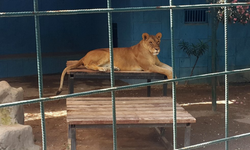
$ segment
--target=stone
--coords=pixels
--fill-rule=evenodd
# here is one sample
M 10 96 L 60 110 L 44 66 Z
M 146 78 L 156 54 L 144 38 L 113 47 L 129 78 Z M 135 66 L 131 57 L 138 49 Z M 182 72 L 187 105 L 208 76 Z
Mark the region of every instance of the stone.
M 40 146 L 35 145 L 34 142 L 34 137 L 32 133 L 32 129 L 31 126 L 27 125 L 24 125 L 16 124 L 14 125 L 4 125 L 0 126 L 0 150 L 39 150 L 41 149 Z
M 19 123 L 20 124 L 24 124 L 24 112 L 23 107 L 22 105 L 18 105 L 16 106 L 6 107 L 0 108 L 0 126 L 3 125 L 11 125 Z M 0 104 L 5 103 L 9 103 L 18 101 L 23 100 L 23 90 L 20 86 L 20 88 L 16 88 L 12 87 L 5 81 L 1 81 L 0 84 Z

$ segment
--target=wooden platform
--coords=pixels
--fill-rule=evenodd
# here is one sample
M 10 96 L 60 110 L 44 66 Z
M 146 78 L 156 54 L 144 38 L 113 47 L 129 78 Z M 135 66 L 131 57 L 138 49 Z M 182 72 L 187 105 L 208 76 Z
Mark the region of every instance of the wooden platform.
M 134 127 L 138 126 L 149 127 L 165 127 L 172 126 L 173 121 L 172 104 L 172 99 L 169 97 L 116 97 L 116 119 L 117 127 Z M 83 97 L 85 98 L 67 98 L 67 121 L 69 125 L 69 130 L 71 141 L 72 150 L 76 148 L 75 129 L 76 128 L 101 127 L 112 127 L 113 118 L 112 115 L 112 104 L 110 96 L 106 98 L 102 97 L 93 97 L 89 98 Z M 181 125 L 186 127 L 185 140 L 184 145 L 186 146 L 190 144 L 190 124 L 196 122 L 196 119 L 193 117 L 179 105 L 177 104 L 176 111 L 177 109 L 177 126 Z
M 94 70 L 85 69 L 83 65 L 78 68 L 70 70 L 67 72 L 69 81 L 68 87 L 69 91 L 69 93 L 74 93 L 74 80 L 77 79 L 110 79 L 110 73 L 108 72 L 92 71 Z M 167 77 L 166 76 L 162 74 L 154 73 L 146 71 L 115 71 L 114 74 L 115 79 L 146 79 L 147 82 L 151 82 L 151 79 L 156 79 L 160 80 L 167 79 Z M 166 96 L 167 96 L 167 84 L 164 84 L 163 87 L 163 95 Z M 67 61 L 66 66 L 72 65 L 73 64 L 77 62 L 78 61 Z M 150 86 L 147 89 L 147 96 L 150 96 L 151 89 Z
M 173 123 L 172 103 L 172 99 L 168 97 L 116 97 L 116 114 L 117 124 L 158 124 Z M 94 98 L 67 98 L 67 122 L 70 124 L 112 124 L 112 105 L 111 98 L 102 98 L 98 97 L 98 98 L 92 97 Z M 182 107 L 177 104 L 177 123 L 195 123 L 195 119 L 186 111 Z
M 155 73 L 154 73 L 147 71 L 114 71 L 114 72 L 119 79 L 120 76 L 118 75 L 122 75 L 121 77 L 123 78 L 123 79 L 127 77 L 122 74 L 126 74 L 128 77 L 129 79 L 129 76 L 134 75 L 134 79 L 136 76 L 136 78 L 141 79 L 146 77 L 146 78 L 148 77 L 156 79 L 164 79 L 164 76 L 166 75 Z M 68 74 L 77 73 L 81 73 L 81 75 L 91 75 L 95 77 L 95 76 L 99 76 L 101 78 L 103 76 L 111 74 L 108 72 L 103 72 L 86 69 L 84 66 L 81 66 L 75 69 L 70 70 L 67 72 Z M 72 61 L 67 61 L 66 66 L 72 65 L 76 63 L 77 63 L 77 61 L 71 60 Z M 166 77 L 165 78 L 166 80 Z
M 104 73 L 105 72 L 96 71 L 87 69 L 83 66 L 81 66 L 76 69 L 69 70 L 67 73 L 78 72 L 95 73 L 98 72 L 100 73 Z M 116 73 L 142 73 L 140 72 L 147 73 L 152 73 L 148 71 L 113 71 Z M 67 61 L 66 66 L 69 66 L 74 64 L 78 62 L 79 61 L 73 60 L 69 60 L 71 61 Z
M 161 138 L 164 143 L 168 143 L 164 135 L 165 127 L 172 127 L 173 125 L 172 98 L 168 97 L 150 97 L 150 86 L 148 86 L 147 91 L 147 97 L 116 97 L 116 121 L 117 127 L 155 127 Z M 76 150 L 76 128 L 93 128 L 112 127 L 113 120 L 112 109 L 112 102 L 110 97 L 93 97 L 89 98 L 86 97 L 82 98 L 67 98 L 67 121 L 69 128 L 69 142 L 71 146 L 71 150 Z M 69 76 L 69 93 L 74 93 L 74 79 L 110 79 L 110 72 L 102 72 L 85 69 L 82 65 L 80 68 L 70 70 L 67 72 Z M 151 82 L 151 79 L 167 79 L 166 75 L 144 71 L 115 71 L 114 74 L 115 79 L 145 79 L 149 82 Z M 185 127 L 184 144 L 187 147 L 190 143 L 191 123 L 195 123 L 196 119 L 193 117 L 179 105 L 177 103 L 177 127 Z M 163 84 L 163 96 L 167 96 L 167 84 Z M 75 63 L 78 61 L 67 61 L 67 66 Z

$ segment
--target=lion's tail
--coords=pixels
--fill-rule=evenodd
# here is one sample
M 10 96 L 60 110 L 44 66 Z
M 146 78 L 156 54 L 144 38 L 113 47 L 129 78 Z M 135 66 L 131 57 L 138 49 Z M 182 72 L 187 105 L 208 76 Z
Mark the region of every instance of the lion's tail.
M 62 91 L 63 84 L 64 80 L 64 77 L 66 73 L 68 70 L 76 68 L 82 65 L 83 63 L 82 59 L 81 61 L 80 59 L 77 63 L 69 66 L 64 69 L 61 75 L 60 84 L 60 86 L 56 94 L 57 95 L 59 95 Z

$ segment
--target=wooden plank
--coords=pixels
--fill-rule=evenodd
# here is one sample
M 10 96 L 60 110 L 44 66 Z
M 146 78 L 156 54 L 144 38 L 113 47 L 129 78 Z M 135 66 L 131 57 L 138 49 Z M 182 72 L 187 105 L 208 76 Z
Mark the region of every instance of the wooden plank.
M 169 120 L 172 120 L 173 116 L 169 115 L 160 115 L 144 114 L 137 115 L 135 114 L 117 114 L 117 117 L 124 118 L 128 119 L 128 120 L 132 118 L 146 118 L 144 117 L 158 118 L 162 117 Z M 92 118 L 94 120 L 101 118 L 104 120 L 106 118 L 112 118 L 112 114 L 99 114 L 98 116 L 96 115 L 70 115 L 66 118 L 73 119 L 80 119 L 84 120 L 86 118 Z M 192 116 L 188 116 L 183 114 L 181 116 L 180 114 L 176 116 L 178 117 L 176 118 L 192 119 Z
M 103 72 L 92 70 L 87 69 L 83 66 L 79 66 L 79 67 L 75 69 L 71 69 L 70 71 L 67 71 L 67 73 L 82 72 L 91 73 L 106 73 L 104 72 Z M 150 74 L 153 72 L 145 71 L 115 71 L 115 73 L 143 73 Z M 79 61 L 77 60 L 69 60 L 71 61 L 67 61 L 66 66 L 69 66 L 77 63 Z M 110 72 L 105 72 L 108 73 Z
M 138 117 L 130 118 L 121 117 L 117 117 L 116 119 L 118 124 L 120 124 L 122 122 L 124 124 L 130 124 L 132 122 L 149 123 L 154 124 L 169 123 L 173 123 L 173 119 L 171 119 L 164 117 L 160 117 L 156 118 L 152 117 L 142 118 Z M 111 122 L 112 124 L 113 118 L 111 117 L 100 118 L 92 119 L 91 117 L 87 117 L 84 119 L 79 119 L 71 118 L 67 119 L 68 124 L 69 123 L 74 122 L 96 122 L 97 125 L 97 122 Z M 180 117 L 177 119 L 177 123 L 195 123 L 195 120 L 192 118 L 184 118 Z
M 68 112 L 73 111 L 83 111 L 90 112 L 107 111 L 111 111 L 112 109 L 112 107 L 80 107 L 82 108 L 76 107 L 69 107 L 67 108 Z M 125 111 L 123 110 L 130 111 L 150 111 L 155 110 L 155 107 L 139 108 L 141 107 L 126 107 L 120 108 L 122 107 L 116 107 L 116 110 L 119 111 Z M 172 107 L 160 107 L 156 110 L 165 111 L 172 111 Z M 184 110 L 183 108 L 177 107 L 176 109 L 179 111 Z
M 116 107 L 127 107 L 131 108 L 132 106 L 132 108 L 145 107 L 145 108 L 148 107 L 172 107 L 171 105 L 165 104 L 141 104 L 139 105 L 116 105 Z M 83 107 L 88 107 L 88 108 L 92 107 L 94 107 L 92 108 L 97 107 L 112 108 L 112 104 L 96 104 L 90 105 L 92 104 L 86 105 L 80 104 L 76 105 L 71 105 L 68 107 L 75 107 L 73 108 L 81 107 L 85 108 Z
M 173 117 L 172 115 L 162 114 L 154 115 L 156 114 L 129 114 L 123 113 L 125 114 L 117 114 L 117 117 L 126 118 L 128 119 L 136 117 L 141 118 L 150 117 L 155 118 L 162 117 L 170 119 L 174 118 Z M 101 114 L 95 115 L 97 114 L 93 114 L 85 115 L 87 114 L 81 115 L 77 114 L 73 115 L 69 115 L 68 118 L 71 119 L 80 119 L 89 118 L 93 118 L 93 120 L 98 118 L 102 118 L 104 119 L 105 117 L 110 118 L 112 117 L 112 113 L 108 114 L 107 113 L 105 114 Z M 178 113 L 177 118 L 185 118 L 189 119 L 193 117 L 192 116 L 188 116 L 184 114 L 179 114 Z
M 129 101 L 125 102 L 127 101 L 122 102 L 116 101 L 116 104 L 119 105 L 134 105 L 149 104 L 161 105 L 162 104 L 171 106 L 173 104 L 171 103 L 167 103 L 163 101 L 161 103 L 160 101 L 156 102 L 144 101 L 146 102 L 140 101 Z M 95 101 L 89 102 L 85 101 L 87 102 L 82 101 L 84 102 L 76 101 L 70 101 L 72 102 L 67 102 L 68 105 L 89 105 L 91 104 L 96 105 L 100 104 L 98 105 L 108 105 L 113 103 L 110 101 Z
M 171 103 L 172 101 L 163 100 L 161 99 L 157 100 L 151 99 L 153 100 L 149 99 L 139 100 L 139 99 L 123 100 L 122 100 L 118 98 L 116 98 L 116 102 L 121 103 L 164 103 L 162 102 L 167 103 Z M 68 103 L 76 103 L 78 102 L 81 103 L 79 102 L 88 103 L 103 102 L 108 103 L 106 102 L 111 102 L 111 100 L 98 100 L 88 101 L 84 101 L 84 98 L 83 100 L 79 101 L 81 100 L 76 100 L 70 101 L 69 99 Z
M 142 98 L 138 97 L 138 99 L 133 97 L 116 97 L 116 102 L 134 102 L 138 103 L 147 102 L 157 102 L 172 103 L 172 100 L 168 98 L 164 97 L 156 97 Z M 69 103 L 83 102 L 87 103 L 89 101 L 93 102 L 96 101 L 107 102 L 111 102 L 111 98 L 109 97 L 101 97 L 103 98 L 94 97 L 88 98 L 90 97 L 79 97 L 81 98 L 77 97 L 79 98 L 69 98 L 67 99 L 67 103 L 71 104 Z
M 159 109 L 153 108 L 155 109 L 150 108 L 150 109 L 145 108 L 138 110 L 137 108 L 137 110 L 132 108 L 128 109 L 122 109 L 116 108 L 117 113 L 128 113 L 126 112 L 131 113 L 161 113 L 165 114 L 173 111 L 172 110 L 172 109 L 167 108 L 163 109 Z M 71 114 L 72 113 L 79 113 L 83 114 L 85 113 L 89 113 L 94 112 L 90 109 L 87 110 L 83 109 L 73 109 L 69 110 L 68 108 L 67 113 Z M 108 108 L 110 109 L 104 109 L 101 111 L 94 111 L 96 115 L 97 114 L 103 112 L 103 113 L 108 112 L 106 113 L 112 112 L 112 108 Z M 178 110 L 177 113 L 184 113 L 188 114 L 189 113 L 184 110 L 182 110 L 176 109 Z M 99 108 L 94 108 L 97 109 Z
M 116 104 L 119 105 L 124 105 L 139 104 L 167 104 L 171 105 L 170 101 L 169 103 L 167 103 L 163 100 L 143 100 L 145 101 L 141 100 L 137 100 L 135 101 L 116 101 Z M 82 104 L 86 105 L 93 104 L 110 104 L 113 102 L 109 101 L 68 101 L 67 103 L 68 105 L 75 104 L 75 105 Z
M 170 113 L 172 113 L 172 111 L 167 111 L 169 112 L 162 113 L 162 111 L 148 111 L 143 113 L 141 110 L 141 112 L 137 112 L 133 111 L 134 112 L 127 112 L 125 111 L 121 112 L 120 111 L 116 112 L 116 115 L 119 116 L 133 117 L 134 116 L 157 116 L 170 117 L 174 116 Z M 76 117 L 82 118 L 80 117 L 91 116 L 93 117 L 98 116 L 96 117 L 103 116 L 112 116 L 112 111 L 109 112 L 98 112 L 94 113 L 84 112 L 71 112 L 68 114 L 68 118 L 69 117 L 73 118 L 71 117 L 78 118 Z M 177 112 L 177 116 L 180 117 L 178 116 L 185 117 L 189 117 L 186 112 Z
M 161 118 L 157 117 L 159 118 L 130 118 L 126 120 L 126 118 L 116 118 L 117 125 L 118 124 L 164 124 L 173 123 L 173 120 L 167 119 L 165 117 Z M 113 121 L 111 120 L 114 118 L 105 119 L 101 118 L 94 120 L 91 118 L 85 118 L 84 120 L 82 119 L 67 119 L 67 122 L 70 124 L 112 124 Z M 193 119 L 178 118 L 177 121 L 177 123 L 185 123 L 183 124 L 190 123 L 195 123 L 196 121 L 196 120 L 192 118 Z
M 150 117 L 146 118 L 138 117 L 133 117 L 128 118 L 124 117 L 117 117 L 116 120 L 119 125 L 121 121 L 124 124 L 130 124 L 132 122 L 148 123 L 153 124 L 169 123 L 173 123 L 173 119 L 171 119 L 167 117 L 161 117 L 163 118 L 157 117 Z M 68 123 L 73 124 L 70 122 L 78 122 L 79 125 L 81 121 L 82 122 L 94 122 L 94 124 L 99 124 L 97 123 L 101 121 L 106 122 L 111 122 L 112 125 L 113 118 L 111 117 L 107 117 L 103 118 L 103 117 L 92 119 L 94 118 L 88 117 L 84 117 L 86 118 L 68 118 L 67 121 Z M 186 118 L 182 117 L 184 118 L 179 118 L 177 119 L 177 123 L 185 123 L 186 125 L 187 121 L 189 123 L 195 123 L 195 120 L 191 118 Z
M 170 118 L 172 117 L 161 117 L 163 116 L 157 117 L 153 117 L 150 116 L 146 117 L 118 117 L 116 118 L 118 125 L 119 123 L 119 122 L 123 121 L 123 124 L 131 124 L 129 123 L 134 122 L 147 123 L 154 124 L 169 123 L 173 123 L 173 119 Z M 89 122 L 91 119 L 91 122 L 96 122 L 96 124 L 101 121 L 106 122 L 110 122 L 114 121 L 112 119 L 114 118 L 110 117 L 104 117 L 94 118 L 90 116 L 91 117 L 79 118 L 67 118 L 67 122 L 69 123 L 74 122 Z M 193 118 L 179 117 L 177 119 L 177 123 L 195 123 L 195 120 Z M 126 123 L 125 121 L 126 119 Z
M 155 100 L 163 100 L 167 102 L 172 102 L 172 98 L 170 97 L 116 97 L 116 101 L 124 100 L 128 101 L 141 100 L 150 100 L 148 101 Z M 67 98 L 67 101 L 93 101 L 95 100 L 100 101 L 98 100 L 105 101 L 110 101 L 111 99 L 111 97 L 77 97 L 75 98 Z
M 121 116 L 123 117 L 117 116 L 117 120 L 136 120 L 134 119 L 143 120 L 151 120 L 151 123 L 161 123 L 157 121 L 160 120 L 162 120 L 168 122 L 172 122 L 172 117 L 156 116 L 127 116 L 129 117 L 125 116 Z M 93 121 L 101 120 L 106 121 L 111 120 L 112 122 L 112 116 L 108 117 L 109 116 L 102 116 L 93 118 L 92 116 L 85 116 L 81 118 L 77 117 L 79 118 L 67 118 L 67 120 L 71 120 L 69 119 L 75 120 L 79 120 L 84 121 L 88 119 L 91 119 Z M 181 121 L 185 122 L 186 123 L 188 122 L 186 121 L 193 120 L 193 118 L 189 117 L 190 118 L 180 116 L 178 116 L 177 121 L 178 124 Z
M 165 97 L 121 97 L 123 98 L 118 97 L 116 100 L 116 108 L 117 124 L 145 124 L 149 123 L 152 124 L 173 123 L 172 104 L 171 98 Z M 82 98 L 67 98 L 67 122 L 70 124 L 112 124 L 112 107 L 110 97 L 104 98 L 106 97 L 99 98 L 93 97 L 89 98 L 86 97 Z M 195 123 L 196 121 L 194 117 L 193 117 L 179 105 L 177 103 L 177 123 Z
M 151 98 L 149 98 L 142 100 L 139 97 L 138 99 L 132 98 L 127 101 L 124 101 L 124 98 L 116 98 L 116 107 L 117 109 L 122 108 L 134 109 L 141 108 L 157 108 L 155 109 L 165 108 L 172 109 L 172 102 L 167 99 L 160 97 L 158 98 L 157 96 L 156 100 L 151 100 Z M 73 98 L 75 99 L 67 100 L 67 106 L 69 109 L 73 108 L 78 109 L 78 107 L 87 108 L 91 108 L 91 106 L 94 110 L 96 106 L 97 110 L 99 108 L 111 108 L 112 106 L 112 102 L 107 100 L 103 101 L 106 98 L 101 98 L 101 100 L 98 98 L 90 98 L 94 101 L 91 101 L 87 98 L 84 98 L 84 100 L 86 99 L 86 101 L 82 101 L 78 100 L 82 98 L 76 98 L 78 99 Z M 177 104 L 177 109 L 181 110 L 185 110 Z M 74 101 L 75 100 L 77 101 Z

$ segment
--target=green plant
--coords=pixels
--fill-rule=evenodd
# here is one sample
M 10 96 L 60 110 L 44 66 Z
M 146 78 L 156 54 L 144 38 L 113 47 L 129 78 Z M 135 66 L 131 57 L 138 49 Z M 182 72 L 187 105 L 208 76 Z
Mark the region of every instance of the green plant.
M 249 10 L 249 6 L 243 6 L 239 5 L 237 6 L 233 6 L 227 7 L 227 13 L 228 17 L 227 19 L 229 23 L 234 23 L 238 22 L 242 24 L 247 24 L 249 22 L 250 18 Z M 216 7 L 215 10 L 217 15 L 216 16 L 219 22 L 224 22 L 224 7 Z M 250 2 L 250 0 L 226 0 L 227 3 L 231 3 L 246 2 Z M 223 4 L 224 2 L 224 0 L 207 0 L 207 2 L 213 4 L 211 3 Z
M 194 68 L 195 68 L 198 61 L 200 57 L 201 56 L 207 51 L 209 47 L 207 43 L 200 40 L 199 41 L 197 44 L 192 43 L 190 44 L 187 42 L 183 41 L 179 42 L 179 46 L 181 50 L 182 49 L 185 53 L 186 52 L 187 55 L 190 56 L 192 55 L 196 57 L 196 60 L 192 69 L 190 76 L 194 75 L 193 74 Z

